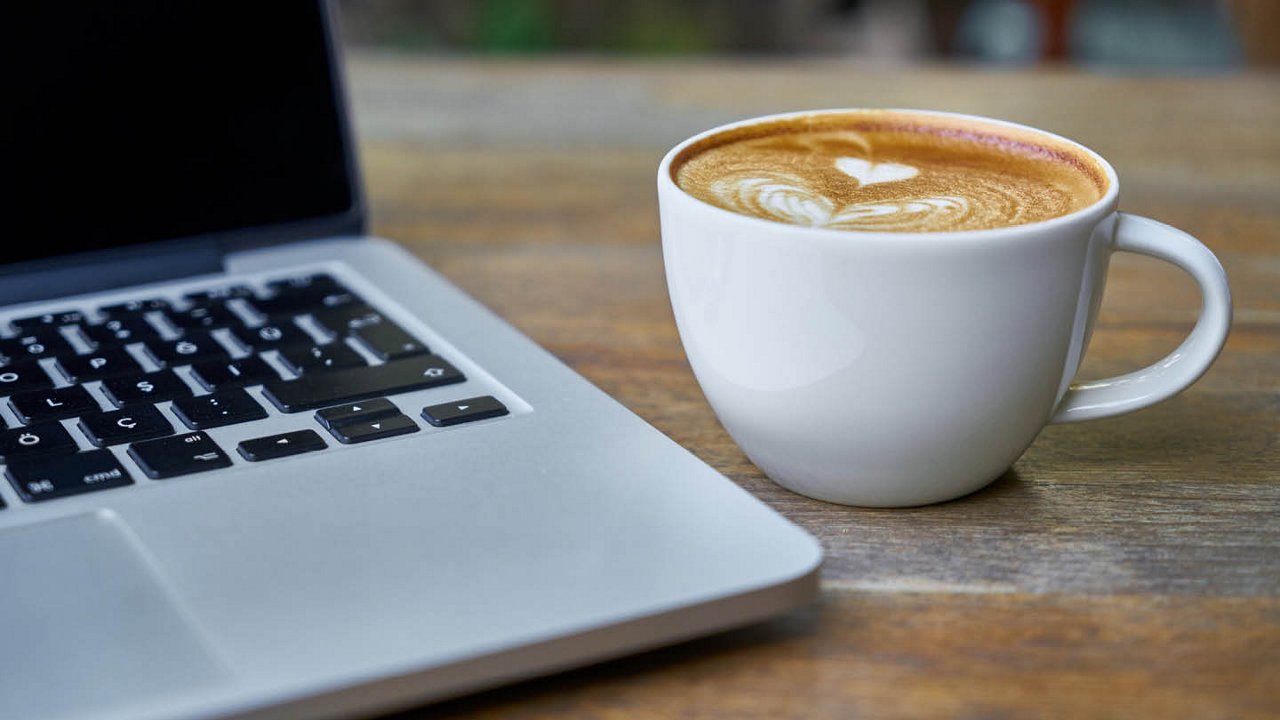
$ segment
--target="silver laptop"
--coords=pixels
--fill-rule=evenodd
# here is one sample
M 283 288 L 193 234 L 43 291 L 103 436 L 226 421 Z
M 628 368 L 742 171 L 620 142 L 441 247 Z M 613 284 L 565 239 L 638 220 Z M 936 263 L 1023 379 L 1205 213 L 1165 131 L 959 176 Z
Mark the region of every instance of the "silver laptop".
M 3 256 L 0 291 L 0 718 L 334 717 L 404 707 L 757 621 L 806 602 L 814 592 L 821 551 L 813 539 L 637 418 L 394 244 L 361 234 L 366 222 L 327 8 L 322 3 L 119 2 L 28 3 L 6 12 L 10 72 L 5 81 Z

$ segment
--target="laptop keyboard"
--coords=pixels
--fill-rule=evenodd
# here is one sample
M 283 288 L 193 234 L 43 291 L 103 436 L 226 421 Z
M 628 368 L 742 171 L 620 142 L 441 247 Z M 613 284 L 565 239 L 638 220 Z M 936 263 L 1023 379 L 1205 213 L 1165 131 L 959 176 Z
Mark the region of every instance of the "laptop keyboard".
M 211 287 L 176 298 L 146 297 L 103 305 L 91 313 L 69 310 L 10 320 L 11 337 L 0 338 L 0 392 L 18 423 L 0 420 L 0 458 L 7 479 L 22 500 L 31 503 L 133 485 L 136 477 L 166 479 L 331 449 L 330 442 L 352 444 L 416 433 L 422 426 L 392 399 L 397 395 L 466 382 L 465 373 L 327 273 L 270 279 L 261 291 L 242 284 Z M 509 411 L 496 397 L 461 397 L 418 409 L 418 417 L 429 427 L 445 427 L 504 416 Z M 247 437 L 231 448 L 224 448 L 204 431 L 301 413 L 296 430 Z

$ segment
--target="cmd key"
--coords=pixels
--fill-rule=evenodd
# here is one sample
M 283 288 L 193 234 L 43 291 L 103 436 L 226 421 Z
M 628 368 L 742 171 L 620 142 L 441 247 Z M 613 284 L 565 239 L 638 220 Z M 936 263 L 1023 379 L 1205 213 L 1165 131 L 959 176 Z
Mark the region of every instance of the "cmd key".
M 425 355 L 389 362 L 382 365 L 309 374 L 290 381 L 270 382 L 264 385 L 264 395 L 283 412 L 291 413 L 399 393 L 462 382 L 466 379 L 464 375 L 445 360 L 435 355 Z
M 133 480 L 110 450 L 93 450 L 64 456 L 43 458 L 10 464 L 6 472 L 10 482 L 23 500 L 30 503 L 105 489 L 121 487 L 132 484 Z

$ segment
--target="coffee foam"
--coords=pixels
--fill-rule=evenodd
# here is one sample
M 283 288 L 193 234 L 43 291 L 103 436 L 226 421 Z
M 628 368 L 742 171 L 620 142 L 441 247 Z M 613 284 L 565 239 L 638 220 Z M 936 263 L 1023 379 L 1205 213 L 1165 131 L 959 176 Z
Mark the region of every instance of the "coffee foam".
M 959 118 L 890 111 L 867 111 L 797 116 L 728 130 L 694 143 L 674 158 L 670 174 L 678 186 L 694 197 L 732 212 L 790 224 L 846 230 L 913 232 L 979 230 L 1037 222 L 1070 213 L 1093 204 L 1105 194 L 1108 182 L 1104 171 L 1080 149 L 1048 136 L 1019 128 L 991 125 Z

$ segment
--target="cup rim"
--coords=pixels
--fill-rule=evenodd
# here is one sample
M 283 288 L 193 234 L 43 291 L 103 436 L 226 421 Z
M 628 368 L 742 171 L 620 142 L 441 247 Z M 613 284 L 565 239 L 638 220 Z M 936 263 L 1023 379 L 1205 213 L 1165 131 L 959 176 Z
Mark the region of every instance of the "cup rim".
M 831 108 L 785 112 L 748 118 L 709 128 L 682 141 L 668 151 L 659 164 L 657 177 L 661 200 L 663 190 L 697 206 L 728 222 L 742 223 L 761 230 L 795 232 L 815 238 L 838 239 L 848 242 L 851 236 L 861 241 L 888 240 L 900 242 L 944 240 L 950 242 L 970 240 L 981 241 L 1039 233 L 1060 226 L 1072 224 L 1095 214 L 1104 214 L 1114 209 L 1119 191 L 1119 179 L 1112 165 L 1097 152 L 1078 142 L 1049 131 L 1020 123 L 983 116 L 946 111 L 908 108 Z M 942 117 L 1014 129 L 1046 137 L 1080 151 L 1102 169 L 1107 180 L 1107 187 L 1103 195 L 1089 205 L 1066 214 L 1030 223 L 975 230 L 893 232 L 889 231 L 837 229 L 791 224 L 738 213 L 713 205 L 690 194 L 677 185 L 670 172 L 671 164 L 686 148 L 709 137 L 743 127 L 810 116 L 852 114 L 860 113 L 894 113 Z

